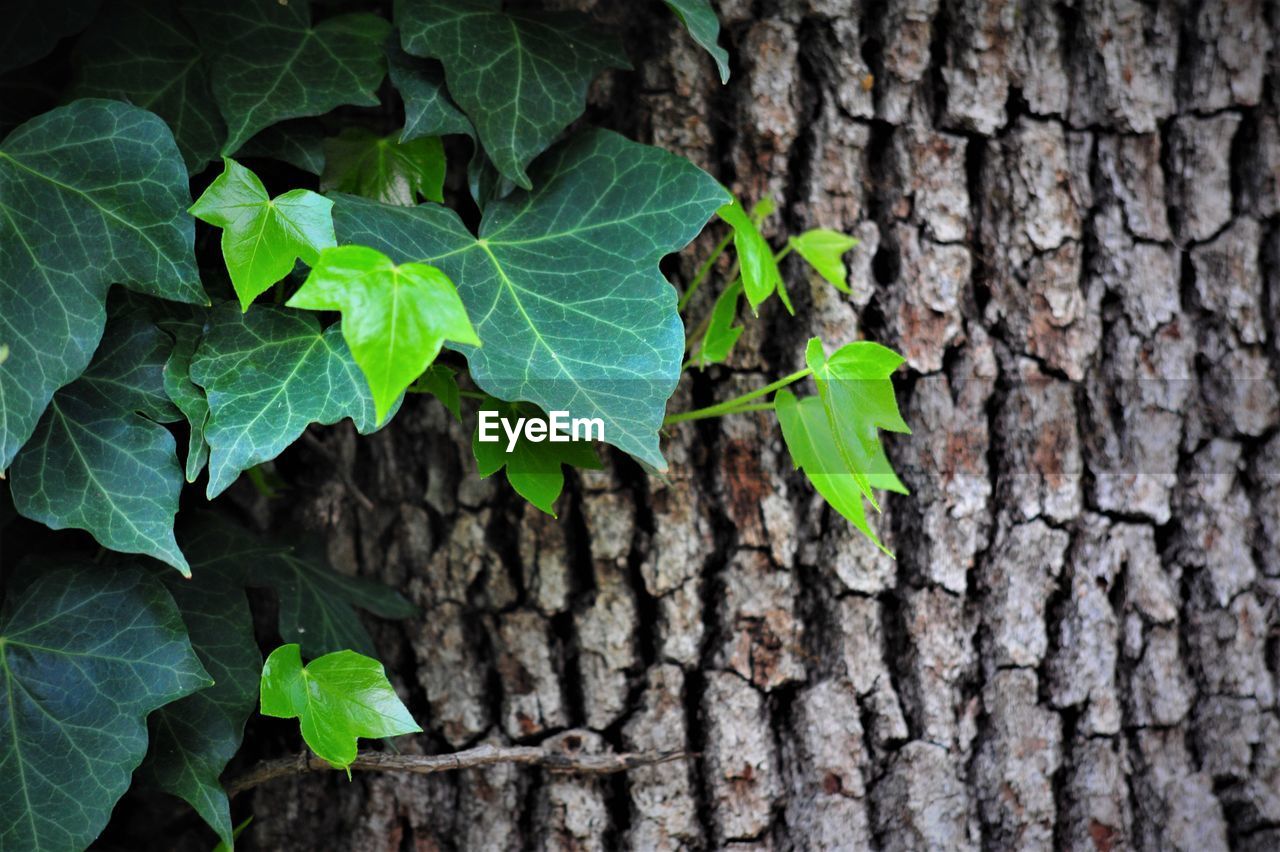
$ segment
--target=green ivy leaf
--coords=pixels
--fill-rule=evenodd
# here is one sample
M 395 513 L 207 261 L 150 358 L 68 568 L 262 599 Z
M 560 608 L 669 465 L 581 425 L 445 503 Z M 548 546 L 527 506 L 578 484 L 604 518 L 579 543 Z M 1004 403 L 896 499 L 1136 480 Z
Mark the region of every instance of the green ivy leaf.
M 843 255 L 857 245 L 859 241 L 855 238 L 828 229 L 814 229 L 805 232 L 798 236 L 790 238 L 789 245 L 809 263 L 819 275 L 838 289 L 847 294 L 851 292 L 847 279 L 848 272 L 843 260 Z
M 757 220 L 747 213 L 736 199 L 732 203 L 721 207 L 716 213 L 733 229 L 734 243 L 745 293 L 753 312 L 775 291 L 785 294 L 779 269 L 772 249 L 759 230 Z M 771 209 L 771 205 L 763 209 Z
M 0 338 L 11 350 L 0 370 L 0 470 L 7 468 L 21 445 L 27 440 L 56 390 L 82 373 L 99 342 L 105 322 L 104 298 L 111 282 L 124 282 L 128 288 L 160 297 L 196 303 L 205 302 L 193 256 L 194 224 L 184 209 L 190 204 L 186 171 L 168 128 L 156 116 L 123 103 L 84 99 L 42 115 L 17 128 L 0 145 Z
M 0 32 L 0 73 L 27 65 L 47 55 L 63 37 L 79 32 L 87 26 L 97 11 L 99 0 L 60 0 L 54 4 L 47 0 L 10 0 L 5 9 L 5 27 Z
M 458 384 L 456 371 L 447 365 L 439 364 L 432 364 L 426 370 L 414 383 L 410 388 L 410 392 L 430 394 L 440 401 L 456 420 L 461 421 L 461 392 Z
M 311 266 L 321 250 L 336 244 L 331 215 L 332 201 L 304 188 L 292 190 L 271 199 L 258 176 L 230 158 L 224 158 L 224 171 L 189 209 L 194 216 L 223 230 L 221 242 L 223 257 L 242 308 L 247 311 L 254 299 L 292 271 L 297 259 Z
M 127 101 L 156 113 L 168 123 L 189 170 L 195 174 L 217 156 L 227 130 L 212 95 L 208 70 L 196 36 L 171 0 L 120 0 L 107 3 L 85 35 L 77 43 L 74 56 L 76 71 L 71 93 L 75 97 L 103 97 Z
M 163 384 L 166 395 L 188 422 L 190 434 L 185 465 L 186 482 L 194 482 L 208 460 L 209 449 L 204 433 L 209 414 L 208 402 L 203 390 L 190 379 L 190 363 L 203 332 L 202 326 L 192 322 L 178 322 L 172 320 L 161 324 L 174 338 L 173 350 L 165 364 L 163 374 Z
M 214 680 L 214 685 L 159 709 L 150 718 L 151 743 L 147 756 L 137 774 L 138 781 L 187 801 L 226 843 L 232 843 L 232 825 L 228 798 L 218 778 L 240 746 L 246 721 L 254 709 L 262 656 L 254 639 L 253 622 L 244 588 L 247 560 L 255 557 L 259 548 L 254 537 L 215 515 L 205 514 L 183 531 L 182 544 L 192 563 L 192 578 L 186 581 L 168 573 L 164 580 L 179 609 L 197 656 Z
M 722 83 L 727 83 L 730 75 L 728 54 L 718 43 L 720 23 L 708 0 L 665 0 L 666 4 L 679 18 L 695 41 L 713 58 L 717 66 Z
M 14 503 L 21 514 L 57 530 L 69 527 L 87 530 L 103 545 L 115 551 L 150 555 L 188 574 L 188 565 L 172 533 L 182 482 L 173 436 L 160 424 L 179 417 L 164 391 L 163 369 L 173 341 L 151 322 L 133 311 L 109 323 L 104 342 L 83 377 L 57 392 L 31 439 L 15 457 L 12 472 Z
M 385 255 L 371 248 L 353 245 L 324 250 L 303 285 L 287 303 L 291 307 L 342 312 L 341 332 L 371 388 L 378 424 L 382 422 L 406 389 L 437 356 L 445 340 L 475 346 L 481 345 L 452 282 L 441 270 L 419 263 L 396 265 Z
M 366 579 L 341 574 L 326 565 L 319 555 L 275 543 L 263 543 L 251 564 L 249 581 L 251 585 L 271 587 L 276 591 L 279 601 L 278 630 L 285 641 L 298 643 L 309 658 L 349 648 L 371 656 L 376 653 L 373 643 L 354 608 L 358 607 L 382 618 L 399 619 L 418 615 L 420 610 L 393 589 Z
M 213 61 L 212 88 L 229 130 L 222 153 L 232 155 L 257 132 L 284 119 L 321 115 L 340 105 L 375 106 L 379 103 L 376 93 L 385 73 L 383 46 L 391 27 L 382 17 L 366 13 L 336 15 L 313 25 L 308 0 L 291 0 L 285 3 L 256 0 L 184 0 L 189 20 L 198 21 L 201 40 Z
M 304 740 L 313 752 L 336 768 L 347 769 L 356 758 L 358 738 L 377 738 L 421 732 L 387 679 L 382 665 L 376 660 L 348 650 L 327 654 L 302 667 L 299 645 L 289 643 L 274 650 L 264 664 L 261 681 L 261 712 L 268 716 L 299 719 Z
M 377 425 L 373 401 L 337 324 L 323 330 L 313 314 L 270 306 L 258 306 L 243 315 L 234 303 L 225 303 L 212 310 L 209 330 L 198 347 L 191 363 L 191 379 L 204 389 L 211 410 L 204 434 L 210 448 L 208 495 L 210 500 L 233 483 L 241 471 L 276 457 L 312 423 L 332 424 L 350 416 L 360 433 L 373 432 Z
M 478 427 L 472 438 L 473 453 L 477 461 L 480 477 L 487 478 L 505 467 L 507 478 L 513 489 L 533 505 L 547 514 L 558 517 L 553 506 L 563 490 L 564 482 L 563 464 L 586 469 L 602 469 L 601 464 L 593 444 L 588 441 L 550 442 L 531 442 L 521 435 L 511 453 L 507 451 L 508 438 L 500 427 L 497 431 L 499 442 L 481 442 Z M 480 408 L 498 411 L 500 416 L 514 423 L 516 418 L 531 417 L 546 419 L 546 414 L 535 406 L 524 403 L 513 404 L 491 399 Z
M 849 467 L 840 451 L 822 400 L 817 397 L 798 399 L 789 390 L 783 389 L 775 395 L 775 411 L 795 467 L 803 469 L 808 479 L 827 502 L 888 555 L 893 555 L 878 538 L 867 521 L 864 502 L 865 492 L 859 474 Z M 870 487 L 905 494 L 907 490 L 892 471 L 881 448 L 871 467 L 860 475 Z
M 25 586 L 11 582 L 0 619 L 0 726 L 6 745 L 0 752 L 0 843 L 7 849 L 83 849 L 98 836 L 147 750 L 147 714 L 212 683 L 192 649 L 173 599 L 150 573 L 109 564 L 41 567 Z
M 744 330 L 744 326 L 736 325 L 737 307 L 744 288 L 739 279 L 721 292 L 714 304 L 709 323 L 695 358 L 700 368 L 725 361 Z
M 324 140 L 325 167 L 321 179 L 321 191 L 335 190 L 361 196 L 389 204 L 412 206 L 421 200 L 442 202 L 446 163 L 443 145 L 438 137 L 432 136 L 417 138 L 407 142 L 397 141 L 399 133 L 383 137 L 362 128 L 347 128 L 337 136 Z
M 547 411 L 565 410 L 576 418 L 600 418 L 605 422 L 605 440 L 658 469 L 665 468 L 657 440 L 666 404 L 679 378 L 684 345 L 675 291 L 657 268 L 660 258 L 687 245 L 726 195 L 714 180 L 686 160 L 606 131 L 594 130 L 579 135 L 538 161 L 533 170 L 536 189 L 492 202 L 485 210 L 477 240 L 452 210 L 429 204 L 410 209 L 380 205 L 345 195 L 335 200 L 335 226 L 342 242 L 371 246 L 397 260 L 435 264 L 455 282 L 484 346 L 465 350 L 474 380 L 481 389 L 500 399 L 531 401 Z
M 485 150 L 500 172 L 525 189 L 533 188 L 526 168 L 584 109 L 588 85 L 605 68 L 630 68 L 617 37 L 599 34 L 586 17 L 575 12 L 503 12 L 501 0 L 396 0 L 396 20 L 401 30 L 403 47 L 408 53 L 442 61 L 450 93 L 471 121 Z
M 884 453 L 878 433 L 879 429 L 908 434 L 910 430 L 899 412 L 890 375 L 904 360 L 900 355 L 875 342 L 860 341 L 844 345 L 828 358 L 819 339 L 811 338 L 806 348 L 806 363 L 814 372 L 814 377 L 838 452 L 865 497 L 879 510 L 872 488 L 871 475 L 879 472 Z
M 240 147 L 237 154 L 241 159 L 254 158 L 274 159 L 288 164 L 302 171 L 318 176 L 322 174 L 324 167 L 324 144 L 325 136 L 322 125 L 314 119 L 303 118 L 283 122 L 271 126 L 254 136 Z
M 446 88 L 443 68 L 438 61 L 411 56 L 400 47 L 397 38 L 393 38 L 387 45 L 388 70 L 392 84 L 399 92 L 404 103 L 405 123 L 400 139 L 404 142 L 427 136 L 463 135 L 474 138 L 474 129 L 467 118 L 450 99 Z

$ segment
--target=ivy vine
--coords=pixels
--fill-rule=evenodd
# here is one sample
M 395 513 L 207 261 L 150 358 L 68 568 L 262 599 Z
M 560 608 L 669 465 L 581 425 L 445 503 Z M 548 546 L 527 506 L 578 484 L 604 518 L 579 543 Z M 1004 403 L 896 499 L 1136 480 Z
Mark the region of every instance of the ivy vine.
M 865 512 L 881 491 L 905 492 L 881 446 L 880 430 L 905 432 L 890 377 L 903 359 L 877 343 L 809 341 L 802 369 L 736 397 L 693 411 L 666 411 L 683 373 L 728 361 L 752 315 L 773 298 L 794 313 L 779 262 L 794 251 L 830 286 L 849 292 L 844 256 L 857 241 L 830 230 L 805 231 L 775 249 L 760 230 L 773 205 L 766 198 L 749 207 L 685 158 L 581 123 L 589 85 L 604 70 L 630 68 L 620 37 L 583 14 L 506 9 L 499 0 L 398 0 L 388 16 L 334 5 L 253 0 L 21 0 L 0 43 L 0 73 L 70 63 L 58 105 L 8 125 L 0 150 L 0 530 L 21 518 L 92 537 L 53 537 L 4 570 L 0 662 L 0 848 L 49 850 L 87 847 L 131 783 L 184 798 L 230 849 L 235 836 L 223 772 L 239 750 L 250 713 L 298 719 L 305 744 L 326 764 L 350 770 L 359 740 L 420 731 L 387 679 L 357 609 L 382 618 L 413 618 L 417 609 L 393 590 L 336 573 L 312 552 L 249 532 L 221 512 L 179 508 L 185 486 L 200 482 L 209 501 L 280 454 L 314 425 L 350 420 L 363 435 L 385 427 L 411 394 L 429 394 L 467 423 L 482 409 L 524 419 L 558 411 L 603 425 L 603 441 L 654 471 L 666 470 L 660 439 L 682 421 L 772 411 L 794 461 L 828 503 L 883 550 Z M 553 515 L 568 467 L 599 467 L 595 444 L 528 440 L 473 444 L 479 476 L 503 473 L 518 494 Z M 730 65 L 708 0 L 665 1 L 727 82 Z M 727 229 L 680 295 L 658 263 L 689 245 L 717 215 Z M 264 663 L 249 610 L 250 589 L 274 589 L 280 642 Z M 800 398 L 793 387 L 808 379 L 817 392 Z M 693 299 L 718 281 L 715 299 Z

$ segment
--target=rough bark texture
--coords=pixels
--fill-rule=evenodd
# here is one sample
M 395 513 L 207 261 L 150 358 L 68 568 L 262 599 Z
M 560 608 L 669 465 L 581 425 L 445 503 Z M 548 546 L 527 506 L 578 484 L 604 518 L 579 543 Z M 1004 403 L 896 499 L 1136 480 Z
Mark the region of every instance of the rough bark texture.
M 1010 2 L 995 0 L 720 0 L 735 76 L 722 90 L 708 61 L 661 6 L 578 2 L 627 27 L 637 72 L 607 78 L 595 89 L 596 119 L 694 159 L 747 199 L 777 198 L 776 235 L 818 225 L 859 234 L 852 298 L 811 280 L 795 258 L 785 263 L 798 321 L 770 306 L 746 334 L 731 366 L 686 380 L 672 405 L 705 404 L 796 369 L 811 333 L 836 343 L 867 335 L 902 350 L 912 370 L 899 383 L 914 436 L 893 438 L 890 450 L 914 496 L 890 499 L 878 525 L 899 559 L 888 561 L 821 503 L 791 467 L 775 425 L 757 415 L 675 428 L 667 449 L 674 474 L 661 483 L 622 458 L 574 480 L 559 521 L 524 506 L 503 485 L 474 478 L 467 433 L 432 402 L 411 399 L 391 429 L 362 440 L 341 429 L 316 432 L 376 507 L 370 512 L 304 447 L 285 463 L 308 486 L 302 503 L 257 502 L 259 517 L 322 534 L 337 566 L 403 587 L 426 612 L 420 622 L 376 628 L 388 670 L 428 732 L 406 748 L 440 752 L 482 743 L 550 744 L 585 752 L 692 749 L 699 759 L 582 780 L 513 766 L 426 777 L 299 776 L 254 791 L 248 847 L 253 849 L 1030 849 L 1280 849 L 1280 648 L 1280 396 L 1277 392 L 1280 234 L 1280 6 L 1263 0 Z M 670 267 L 684 281 L 715 239 L 709 233 Z

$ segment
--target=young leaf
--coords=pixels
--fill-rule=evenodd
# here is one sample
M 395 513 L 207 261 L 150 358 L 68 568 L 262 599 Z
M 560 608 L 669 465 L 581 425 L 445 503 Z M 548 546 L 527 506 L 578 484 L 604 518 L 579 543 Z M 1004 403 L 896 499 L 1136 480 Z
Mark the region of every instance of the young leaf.
M 254 708 L 262 657 L 254 638 L 253 624 L 244 587 L 247 557 L 253 556 L 252 536 L 210 513 L 185 528 L 180 539 L 193 567 L 192 579 L 184 580 L 170 573 L 163 578 L 178 607 L 197 656 L 214 680 L 215 685 L 161 708 L 150 716 L 151 742 L 147 757 L 136 773 L 137 781 L 186 800 L 227 844 L 232 842 L 232 826 L 228 798 L 218 778 L 240 746 L 246 721 Z M 250 547 L 238 546 L 248 537 Z
M 205 391 L 211 411 L 204 435 L 211 448 L 207 496 L 211 499 L 231 485 L 241 471 L 274 458 L 298 437 L 310 423 L 331 424 L 349 416 L 362 434 L 374 431 L 377 425 L 373 400 L 337 324 L 323 331 L 313 314 L 262 305 L 243 315 L 234 303 L 225 303 L 211 311 L 210 328 L 192 358 L 190 375 Z
M 336 198 L 335 223 L 341 242 L 372 246 L 397 260 L 435 264 L 455 281 L 484 347 L 464 350 L 479 388 L 499 398 L 529 400 L 547 411 L 565 410 L 573 417 L 604 419 L 605 440 L 656 468 L 665 468 L 657 440 L 667 401 L 678 380 L 685 346 L 675 291 L 657 268 L 661 257 L 688 244 L 726 197 L 722 187 L 686 160 L 597 129 L 579 135 L 538 161 L 533 170 L 536 189 L 530 193 L 519 191 L 486 207 L 477 240 L 452 210 L 429 204 L 410 209 L 380 205 L 347 196 Z
M 247 311 L 253 300 L 291 272 L 297 259 L 313 266 L 320 251 L 336 244 L 331 213 L 332 201 L 309 190 L 297 188 L 272 199 L 255 173 L 229 158 L 224 158 L 224 171 L 189 209 L 196 217 L 223 230 L 221 244 L 224 259 L 242 308 Z
M 188 574 L 188 565 L 175 540 L 173 529 L 182 483 L 173 436 L 159 424 L 179 417 L 164 391 L 163 368 L 173 342 L 149 320 L 132 313 L 112 320 L 102 346 L 83 376 L 56 394 L 31 439 L 15 457 L 12 472 L 14 503 L 21 514 L 55 529 L 76 528 L 87 530 L 103 545 L 119 552 L 148 554 Z
M 412 206 L 422 200 L 442 202 L 446 165 L 444 149 L 439 138 L 434 136 L 421 137 L 408 142 L 397 141 L 398 134 L 382 137 L 362 128 L 347 128 L 337 136 L 324 140 L 325 167 L 321 179 L 321 191 L 335 190 L 361 196 L 385 203 Z
M 823 229 L 812 229 L 789 239 L 789 245 L 809 263 L 819 275 L 838 289 L 847 294 L 851 292 L 847 279 L 847 270 L 842 258 L 845 253 L 857 245 L 859 241 L 855 238 L 834 231 Z
M 780 288 L 782 280 L 772 249 L 759 230 L 757 223 L 735 199 L 732 203 L 722 206 L 716 213 L 733 229 L 735 250 L 737 254 L 743 286 L 749 303 L 754 313 L 763 301 Z
M 0 724 L 5 744 L 0 753 L 0 836 L 6 849 L 84 849 L 99 835 L 147 749 L 147 714 L 212 683 L 193 651 L 173 600 L 151 573 L 102 563 L 80 565 L 34 566 L 24 587 L 11 582 L 0 617 Z
M 720 24 L 715 12 L 707 0 L 665 0 L 666 4 L 677 16 L 694 39 L 715 61 L 722 83 L 727 83 L 730 73 L 727 53 L 718 43 Z
M 98 8 L 100 0 L 61 0 L 53 4 L 46 0 L 8 0 L 5 11 L 5 27 L 0 30 L 0 74 L 32 63 L 48 54 L 63 37 L 79 32 L 90 22 Z
M 176 3 L 151 0 L 119 0 L 107 3 L 86 34 L 76 44 L 74 59 L 76 70 L 72 97 L 103 97 L 127 101 L 154 112 L 168 123 L 190 172 L 195 173 L 216 157 L 227 131 L 212 94 L 206 62 L 194 32 L 182 18 Z
M 532 442 L 521 436 L 512 452 L 507 451 L 508 439 L 499 429 L 500 440 L 496 442 L 481 442 L 478 428 L 473 435 L 472 446 L 481 478 L 486 478 L 505 467 L 508 481 L 516 492 L 545 513 L 557 517 L 553 506 L 562 492 L 564 484 L 563 465 L 594 470 L 602 467 L 593 444 L 587 441 L 551 442 Z M 532 416 L 545 419 L 545 414 L 536 407 L 526 404 L 513 404 L 492 400 L 481 409 L 497 410 L 500 416 L 514 422 L 515 418 Z
M 347 769 L 357 756 L 357 738 L 377 738 L 421 732 L 387 679 L 382 666 L 377 660 L 346 650 L 322 656 L 303 667 L 298 644 L 289 644 L 278 648 L 270 654 L 263 668 L 260 692 L 262 713 L 268 716 L 299 719 L 304 740 L 313 752 L 336 768 Z
M 862 492 L 875 508 L 879 508 L 873 493 L 870 475 L 876 472 L 883 452 L 878 429 L 910 434 L 910 430 L 899 412 L 890 375 L 904 360 L 900 355 L 877 343 L 860 341 L 843 346 L 828 358 L 819 339 L 811 338 L 806 348 L 806 363 L 813 370 L 821 401 L 826 413 L 837 449 Z
M 259 131 L 285 119 L 321 115 L 340 105 L 377 106 L 376 92 L 386 72 L 383 45 L 391 29 L 385 19 L 369 13 L 341 14 L 312 25 L 308 0 L 291 0 L 285 3 L 256 0 L 182 0 L 189 20 L 199 21 L 199 36 L 212 62 L 212 90 L 229 129 L 222 153 L 230 156 Z
M 502 11 L 502 0 L 397 0 L 395 17 L 401 29 L 403 48 L 410 54 L 442 61 L 450 93 L 474 125 L 482 145 L 501 173 L 526 190 L 534 187 L 525 169 L 584 109 L 587 89 L 595 75 L 606 68 L 629 68 L 618 39 L 599 34 L 584 15 L 571 12 Z
M 197 304 L 206 302 L 194 260 L 194 223 L 184 210 L 190 202 L 186 171 L 169 129 L 154 115 L 122 103 L 85 99 L 52 111 L 21 125 L 0 144 L 0 280 L 0 337 L 10 348 L 10 356 L 0 369 L 0 470 L 5 470 L 31 433 L 56 390 L 82 373 L 96 349 L 105 323 L 104 297 L 111 282 L 122 282 L 135 291 Z
M 838 449 L 832 427 L 820 398 L 810 397 L 798 400 L 789 390 L 783 389 L 775 395 L 775 411 L 795 467 L 803 469 L 808 479 L 828 503 L 887 554 L 892 555 L 878 538 L 866 520 L 863 486 Z M 906 494 L 906 489 L 894 475 L 881 449 L 872 469 L 864 472 L 864 478 L 871 487 Z
M 742 281 L 738 280 L 721 292 L 714 304 L 710 320 L 695 357 L 699 366 L 704 368 L 709 365 L 725 361 L 744 330 L 743 326 L 735 325 L 739 300 L 743 290 Z
M 461 421 L 461 398 L 456 371 L 451 367 L 441 364 L 432 364 L 426 370 L 414 383 L 410 388 L 410 392 L 430 394 L 440 401 L 456 420 Z
M 404 391 L 437 356 L 445 340 L 475 346 L 481 345 L 452 282 L 441 270 L 420 263 L 393 264 L 389 258 L 374 249 L 354 245 L 328 249 L 321 254 L 303 285 L 287 303 L 291 307 L 342 312 L 341 332 L 368 382 L 374 400 L 377 420 L 380 425 Z
M 398 39 L 393 38 L 387 45 L 388 70 L 392 84 L 399 92 L 404 103 L 405 124 L 399 140 L 405 143 L 426 136 L 463 135 L 474 138 L 475 132 L 470 122 L 451 100 L 445 87 L 444 70 L 438 61 L 411 56 L 400 47 Z

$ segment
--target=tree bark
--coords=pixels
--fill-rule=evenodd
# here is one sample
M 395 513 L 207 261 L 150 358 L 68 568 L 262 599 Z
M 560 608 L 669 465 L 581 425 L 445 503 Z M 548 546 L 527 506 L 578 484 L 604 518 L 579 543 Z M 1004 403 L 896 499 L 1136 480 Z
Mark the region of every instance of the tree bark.
M 597 778 L 504 766 L 425 776 L 321 773 L 278 780 L 236 800 L 256 816 L 243 845 L 277 850 L 664 849 L 1280 849 L 1280 642 L 1280 458 L 1276 284 L 1280 244 L 1279 6 L 1263 0 L 1004 2 L 997 0 L 720 0 L 735 75 L 722 89 L 710 62 L 660 6 L 577 2 L 628 28 L 636 72 L 607 77 L 594 89 L 592 119 L 692 158 L 749 202 L 767 195 L 779 201 L 774 237 L 817 225 L 857 234 L 850 298 L 809 277 L 797 258 L 784 264 L 797 318 L 771 305 L 750 323 L 730 366 L 685 379 L 671 410 L 719 401 L 802 366 L 804 339 L 817 334 L 831 345 L 866 336 L 903 351 L 911 370 L 898 381 L 913 436 L 892 436 L 889 450 L 913 496 L 889 498 L 877 525 L 898 559 L 886 559 L 827 508 L 793 469 L 771 417 L 751 415 L 672 428 L 665 482 L 614 454 L 603 472 L 574 475 L 558 521 L 522 504 L 502 483 L 476 479 L 467 430 L 430 400 L 410 399 L 390 429 L 366 439 L 342 429 L 315 430 L 340 470 L 303 444 L 282 462 L 303 498 L 270 502 L 240 493 L 263 523 L 297 525 L 324 536 L 335 565 L 403 588 L 425 611 L 421 620 L 375 626 L 387 670 L 428 734 L 404 740 L 412 753 L 446 752 L 486 743 L 608 752 L 690 751 L 699 757 Z M 709 232 L 669 267 L 684 282 L 719 235 Z M 700 293 L 693 315 L 708 310 L 713 292 Z

